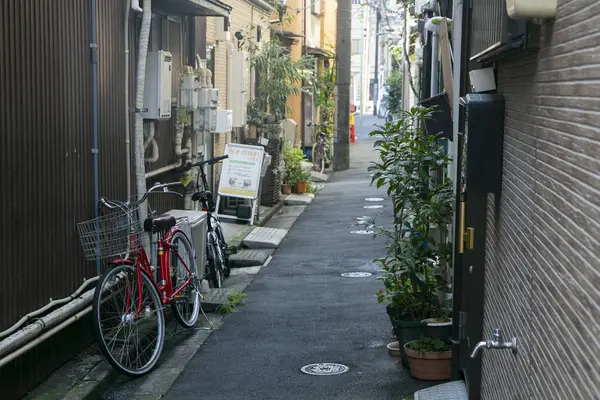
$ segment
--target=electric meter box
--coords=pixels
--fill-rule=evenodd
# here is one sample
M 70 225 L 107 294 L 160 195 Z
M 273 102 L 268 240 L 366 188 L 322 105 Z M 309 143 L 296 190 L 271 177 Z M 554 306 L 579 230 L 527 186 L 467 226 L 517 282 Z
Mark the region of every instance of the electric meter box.
M 147 53 L 145 84 L 144 95 L 144 112 L 142 112 L 142 118 L 152 120 L 162 120 L 171 118 L 171 111 L 172 107 L 171 102 L 172 78 L 172 56 L 170 52 L 162 51 L 152 52 Z
M 216 110 L 216 122 L 215 133 L 221 134 L 231 132 L 233 128 L 232 125 L 233 115 L 232 110 Z
M 201 108 L 217 108 L 219 100 L 219 89 L 211 88 L 199 88 L 199 95 L 198 106 Z

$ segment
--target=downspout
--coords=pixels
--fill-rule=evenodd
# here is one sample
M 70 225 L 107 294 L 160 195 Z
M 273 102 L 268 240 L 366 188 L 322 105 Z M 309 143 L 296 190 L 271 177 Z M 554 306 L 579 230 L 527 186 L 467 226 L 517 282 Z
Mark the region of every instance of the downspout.
M 124 71 L 125 79 L 124 86 L 125 108 L 125 138 L 126 168 L 127 195 L 127 199 L 130 199 L 132 195 L 131 190 L 131 151 L 130 134 L 129 101 L 129 16 L 130 8 L 132 7 L 131 0 L 126 0 L 124 20 Z
M 302 148 L 306 147 L 309 145 L 306 141 L 306 131 L 305 108 L 305 94 L 303 89 L 301 92 L 301 113 L 300 120 L 302 123 L 301 133 L 302 139 L 301 144 Z M 307 21 L 307 6 L 306 4 L 307 0 L 303 0 L 303 43 L 302 47 L 301 56 L 302 58 L 306 54 L 307 48 L 307 37 L 306 33 Z M 301 82 L 302 88 L 306 82 L 303 78 Z M 313 142 L 309 144 L 312 147 Z
M 196 67 L 196 18 L 189 15 L 187 22 L 187 39 L 188 37 L 187 44 L 188 45 L 187 52 L 187 65 L 194 70 Z M 186 146 L 190 149 L 189 156 L 192 162 L 196 161 L 198 145 L 197 140 L 197 134 L 194 129 L 193 116 L 188 113 L 191 116 L 190 131 L 191 142 Z M 184 209 L 189 210 L 193 210 L 193 203 L 191 198 L 194 188 L 189 187 L 185 189 L 184 198 Z
M 430 96 L 432 97 L 438 94 L 439 86 L 439 31 L 435 29 L 432 33 L 431 64 L 431 75 L 430 92 Z
M 98 207 L 99 203 L 99 181 L 98 128 L 99 123 L 98 118 L 98 65 L 97 42 L 96 9 L 96 0 L 90 0 L 90 55 L 92 82 L 92 128 L 93 142 L 92 147 L 93 169 L 94 205 L 94 217 L 98 219 L 99 213 Z M 96 259 L 96 272 L 98 276 L 101 272 L 100 259 Z M 98 227 L 96 224 L 96 234 L 98 235 Z M 96 243 L 100 242 L 98 237 L 97 237 Z M 99 253 L 99 248 L 96 248 L 97 254 Z
M 157 142 L 155 138 L 155 133 L 156 125 L 155 121 L 150 121 L 149 126 L 149 131 L 147 139 L 144 142 L 144 150 L 146 150 L 151 144 L 152 148 L 152 156 L 145 158 L 145 162 L 149 163 L 153 163 L 157 161 L 159 157 L 159 150 Z
M 146 180 L 144 158 L 143 118 L 141 112 L 144 106 L 144 91 L 147 53 L 149 40 L 151 21 L 151 0 L 144 0 L 143 4 L 142 23 L 140 30 L 139 49 L 136 83 L 136 99 L 135 130 L 135 146 L 134 150 L 135 164 L 136 189 L 136 193 L 140 198 L 146 191 Z M 145 202 L 139 206 L 140 215 L 144 218 L 147 214 L 147 205 Z M 133 0 L 132 7 L 138 1 Z

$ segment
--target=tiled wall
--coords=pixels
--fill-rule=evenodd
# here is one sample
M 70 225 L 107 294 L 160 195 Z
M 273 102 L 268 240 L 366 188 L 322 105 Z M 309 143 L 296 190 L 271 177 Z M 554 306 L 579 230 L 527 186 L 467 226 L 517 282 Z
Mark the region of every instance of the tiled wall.
M 500 197 L 490 195 L 488 202 L 484 334 L 491 337 L 492 328 L 501 327 L 507 336 L 518 336 L 519 354 L 514 357 L 510 351 L 483 351 L 482 399 L 600 399 L 600 182 L 600 58 L 598 48 L 600 41 L 600 2 L 589 0 L 574 0 L 567 3 L 559 0 L 558 16 L 555 21 L 542 27 L 542 47 L 537 55 L 501 62 L 498 66 L 498 89 L 506 98 L 503 189 Z

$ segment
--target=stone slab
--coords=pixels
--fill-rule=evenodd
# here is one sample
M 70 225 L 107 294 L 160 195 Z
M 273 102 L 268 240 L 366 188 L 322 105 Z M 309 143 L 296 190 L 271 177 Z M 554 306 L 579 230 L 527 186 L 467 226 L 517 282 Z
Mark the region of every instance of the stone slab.
M 258 266 L 262 266 L 273 252 L 273 249 L 255 250 L 245 249 L 241 249 L 235 254 L 230 255 L 229 260 L 231 268 L 244 268 Z
M 311 177 L 314 183 L 315 182 L 326 182 L 329 180 L 329 176 L 327 174 L 315 171 L 311 171 Z
M 250 249 L 273 249 L 277 248 L 287 234 L 288 231 L 284 229 L 261 227 L 257 227 L 243 239 L 243 245 Z
M 311 203 L 314 198 L 314 195 L 309 193 L 310 194 L 291 194 L 287 196 L 284 200 L 284 204 L 287 205 L 307 205 Z
M 271 228 L 284 229 L 288 230 L 292 228 L 293 225 L 298 218 L 298 216 L 290 216 L 280 215 L 282 216 L 277 216 L 272 218 L 267 225 L 267 226 Z
M 254 275 L 258 274 L 258 273 L 262 267 L 262 265 L 260 266 L 256 266 L 244 268 L 238 268 L 234 269 L 231 271 L 231 275 L 236 276 L 236 275 L 247 274 Z
M 455 381 L 438 385 L 418 391 L 414 394 L 414 400 L 467 400 L 468 397 L 464 381 Z

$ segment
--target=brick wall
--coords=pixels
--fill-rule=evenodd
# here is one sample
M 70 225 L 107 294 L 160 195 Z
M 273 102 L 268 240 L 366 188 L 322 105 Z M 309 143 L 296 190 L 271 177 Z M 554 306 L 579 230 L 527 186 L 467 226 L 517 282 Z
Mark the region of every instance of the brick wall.
M 600 59 L 597 47 L 600 42 L 600 2 L 589 0 L 573 0 L 566 4 L 559 0 L 558 16 L 554 22 L 542 27 L 542 47 L 537 55 L 501 62 L 497 65 L 499 90 L 506 98 L 503 190 L 500 196 L 488 198 L 484 332 L 489 337 L 493 328 L 502 328 L 506 336 L 517 336 L 520 354 L 516 357 L 509 351 L 484 351 L 482 393 L 483 399 L 596 399 L 600 398 L 600 265 L 600 128 Z

